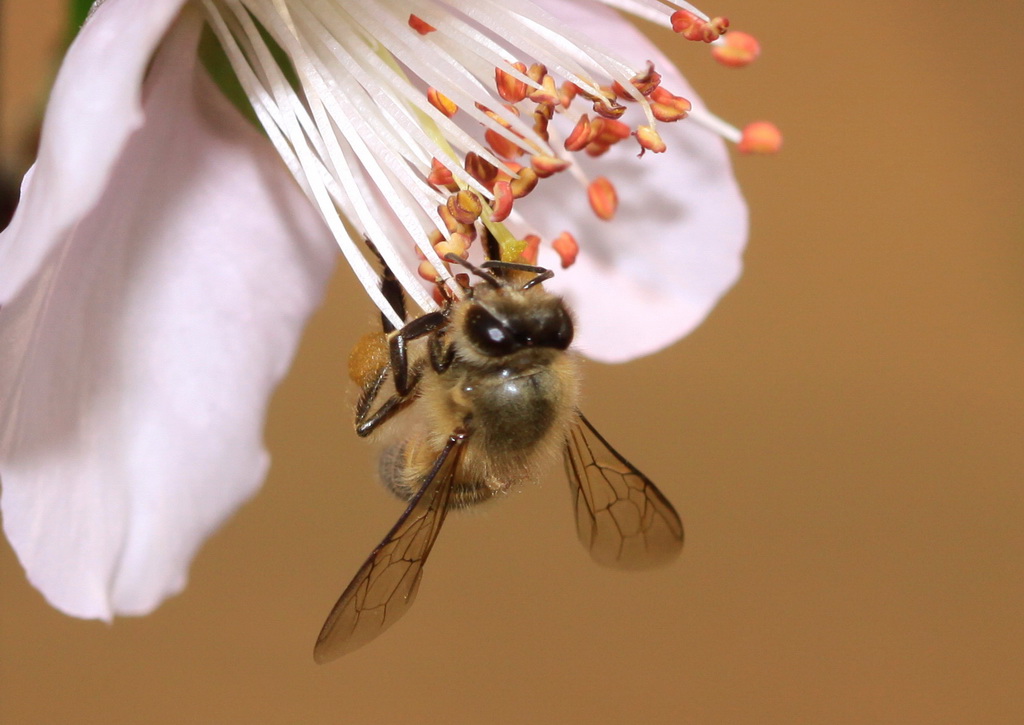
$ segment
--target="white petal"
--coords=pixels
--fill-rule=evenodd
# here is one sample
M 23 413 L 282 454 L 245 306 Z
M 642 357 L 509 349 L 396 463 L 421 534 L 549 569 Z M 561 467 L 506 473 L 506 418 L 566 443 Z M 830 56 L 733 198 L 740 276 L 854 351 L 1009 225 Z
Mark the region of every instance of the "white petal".
M 318 302 L 335 255 L 327 232 L 266 142 L 240 118 L 201 72 L 192 76 L 199 19 L 185 15 L 156 58 L 145 85 L 144 123 L 126 144 L 99 199 L 74 228 L 59 235 L 57 247 L 19 295 L 0 310 L 0 454 L 4 527 L 30 579 L 54 606 L 72 615 L 100 618 L 148 612 L 184 586 L 189 562 L 204 538 L 258 488 L 269 464 L 261 439 L 267 398 L 290 364 L 304 320 Z M 10 242 L 19 246 L 34 230 L 27 220 Z
M 658 131 L 668 145 L 668 152 L 636 158 L 637 144 L 627 140 L 597 162 L 582 158 L 583 167 L 591 177 L 608 176 L 615 184 L 619 197 L 619 210 L 613 222 L 602 222 L 592 214 L 585 194 L 567 178 L 549 178 L 517 206 L 547 240 L 568 229 L 579 239 L 581 250 L 575 266 L 557 275 L 548 285 L 565 296 L 578 316 L 577 345 L 590 358 L 606 362 L 621 362 L 661 350 L 695 329 L 739 276 L 748 227 L 746 206 L 734 177 L 724 143 L 717 136 L 687 120 L 671 124 L 658 124 Z M 556 0 L 545 0 L 540 4 L 572 27 L 618 53 L 639 69 L 650 59 L 662 75 L 664 87 L 698 105 L 702 103 L 678 71 L 641 32 L 604 6 Z M 558 257 L 544 248 L 539 263 L 557 269 Z
M 56 79 L 44 119 L 37 162 L 23 183 L 22 200 L 10 225 L 0 236 L 0 305 L 13 297 L 70 228 L 94 205 L 104 189 L 111 169 L 131 133 L 142 123 L 141 96 L 142 80 L 154 50 L 186 0 L 106 0 L 86 23 L 70 47 Z

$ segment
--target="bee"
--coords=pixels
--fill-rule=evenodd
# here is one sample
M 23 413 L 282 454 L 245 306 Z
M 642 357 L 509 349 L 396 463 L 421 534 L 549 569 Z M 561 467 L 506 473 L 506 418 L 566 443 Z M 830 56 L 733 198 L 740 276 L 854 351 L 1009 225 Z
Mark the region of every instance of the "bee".
M 367 559 L 332 609 L 315 644 L 314 659 L 321 664 L 359 648 L 393 625 L 410 608 L 417 593 L 425 562 L 450 509 L 477 505 L 524 482 L 535 480 L 544 462 L 562 452 L 580 540 L 597 563 L 634 570 L 668 563 L 682 551 L 683 526 L 674 508 L 650 480 L 611 447 L 577 408 L 579 393 L 576 356 L 568 350 L 573 338 L 573 319 L 564 301 L 541 286 L 554 274 L 545 268 L 493 259 L 478 266 L 449 253 L 444 259 L 469 271 L 478 279 L 459 300 L 448 294 L 444 306 L 394 329 L 384 320 L 384 333 L 363 340 L 350 361 L 350 373 L 363 389 L 356 406 L 356 433 L 364 437 L 394 426 L 396 434 L 381 456 L 380 475 L 385 485 L 409 506 Z M 405 320 L 402 290 L 385 264 L 381 290 Z

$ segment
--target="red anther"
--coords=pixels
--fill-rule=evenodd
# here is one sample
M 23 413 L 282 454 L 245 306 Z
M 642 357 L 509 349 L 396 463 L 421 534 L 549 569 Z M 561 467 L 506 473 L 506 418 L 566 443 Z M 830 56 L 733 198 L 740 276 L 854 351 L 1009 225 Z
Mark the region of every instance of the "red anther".
M 498 173 L 498 169 L 491 163 L 474 152 L 468 152 L 465 157 L 464 163 L 464 167 L 469 174 L 483 185 L 489 188 L 494 181 Z
M 427 181 L 435 187 L 448 188 L 453 191 L 450 187 L 455 184 L 454 178 L 450 170 L 436 158 L 431 158 L 431 170 L 427 177 Z
M 634 102 L 636 99 L 628 90 L 617 81 L 614 81 L 611 86 L 611 90 L 615 93 L 617 99 L 624 102 Z
M 600 96 L 595 99 L 592 107 L 595 113 L 605 118 L 612 119 L 616 119 L 620 118 L 625 114 L 626 108 L 615 99 L 615 94 L 609 90 L 609 94 L 611 98 Z
M 631 130 L 628 125 L 620 121 L 612 119 L 599 119 L 601 122 L 599 129 L 595 130 L 594 137 L 594 142 L 607 145 L 611 145 L 616 143 L 629 137 Z
M 655 71 L 653 63 L 648 61 L 646 72 L 636 74 L 631 80 L 632 85 L 645 97 L 659 87 L 662 78 L 660 74 Z
M 683 35 L 684 38 L 695 41 L 702 41 L 704 37 L 703 32 L 705 21 L 689 11 L 680 9 L 674 12 L 670 17 L 671 25 L 674 32 Z
M 533 81 L 539 85 L 541 84 L 544 77 L 548 74 L 547 67 L 543 64 L 536 63 L 531 65 L 527 72 L 527 76 Z
M 761 121 L 762 122 L 753 122 L 744 127 L 741 140 L 738 145 L 738 150 L 743 153 L 754 154 L 774 154 L 780 150 L 782 143 L 782 133 L 773 123 Z
M 578 151 L 583 149 L 591 140 L 591 128 L 589 116 L 584 113 L 579 119 L 567 138 L 564 143 L 564 147 L 569 151 Z
M 612 182 L 605 177 L 599 177 L 588 185 L 588 199 L 591 207 L 597 217 L 603 220 L 611 220 L 614 216 L 617 209 L 618 200 L 616 191 Z
M 510 103 L 516 103 L 522 101 L 526 96 L 528 87 L 526 83 L 504 70 L 496 67 L 495 70 L 495 79 L 496 89 L 500 97 Z M 510 64 L 514 69 L 525 75 L 527 68 L 525 64 L 520 62 Z
M 533 131 L 545 141 L 549 141 L 549 135 L 548 128 L 549 122 L 553 114 L 553 106 L 549 104 L 539 104 L 534 113 L 534 122 Z
M 734 31 L 726 35 L 724 43 L 716 45 L 711 48 L 712 56 L 720 63 L 728 67 L 738 68 L 748 65 L 758 58 L 760 51 L 760 45 L 756 38 L 750 34 L 739 31 Z
M 579 251 L 579 246 L 576 240 L 569 232 L 565 231 L 556 238 L 552 243 L 553 248 L 559 256 L 561 261 L 561 267 L 564 269 L 570 267 L 575 261 Z
M 435 88 L 431 87 L 427 91 L 427 96 L 429 103 L 446 116 L 450 118 L 458 111 L 458 106 L 450 99 Z
M 408 21 L 408 25 L 417 32 L 422 35 L 426 35 L 437 30 L 432 26 L 414 14 L 410 14 Z
M 496 181 L 493 188 L 494 198 L 492 205 L 491 221 L 496 222 L 504 221 L 510 215 L 513 205 L 514 196 L 509 181 Z

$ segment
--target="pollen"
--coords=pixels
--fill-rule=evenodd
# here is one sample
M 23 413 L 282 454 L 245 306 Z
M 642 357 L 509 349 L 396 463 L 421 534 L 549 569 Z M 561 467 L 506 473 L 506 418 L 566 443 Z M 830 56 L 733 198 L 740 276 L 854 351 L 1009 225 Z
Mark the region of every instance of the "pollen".
M 601 219 L 607 221 L 613 218 L 617 209 L 618 199 L 615 188 L 611 181 L 605 177 L 599 177 L 588 185 L 588 197 L 590 205 L 596 216 Z
M 744 32 L 736 31 L 725 36 L 723 42 L 713 46 L 711 50 L 712 56 L 720 63 L 728 67 L 737 68 L 744 67 L 755 61 L 760 56 L 760 44 L 754 36 Z
M 750 154 L 773 154 L 778 152 L 782 145 L 782 135 L 780 131 L 774 124 L 764 121 L 750 123 L 742 129 L 742 137 L 737 147 L 740 152 Z
M 713 42 L 726 33 L 729 26 L 728 18 L 716 17 L 706 21 L 690 11 L 680 9 L 673 13 L 670 18 L 672 30 L 688 40 L 709 43 Z

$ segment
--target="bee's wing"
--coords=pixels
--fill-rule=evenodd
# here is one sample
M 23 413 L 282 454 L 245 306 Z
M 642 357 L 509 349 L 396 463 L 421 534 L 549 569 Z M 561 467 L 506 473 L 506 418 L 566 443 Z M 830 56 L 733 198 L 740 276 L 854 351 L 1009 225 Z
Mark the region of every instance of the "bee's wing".
M 411 606 L 415 598 L 425 562 L 447 513 L 453 480 L 458 472 L 465 435 L 456 434 L 451 436 L 405 511 L 392 529 L 365 562 L 332 609 L 318 637 L 313 656 L 317 662 L 324 663 L 354 650 L 370 641 L 396 622 Z
M 583 415 L 579 413 L 578 420 L 571 428 L 565 451 L 564 461 L 573 499 L 579 538 L 594 560 L 603 565 L 628 569 L 640 569 L 668 563 L 680 553 L 683 543 L 683 526 L 674 508 L 650 480 L 613 449 Z

